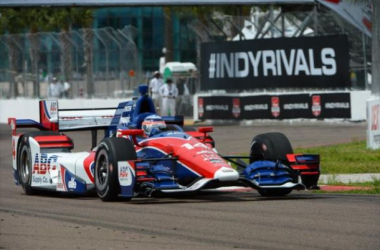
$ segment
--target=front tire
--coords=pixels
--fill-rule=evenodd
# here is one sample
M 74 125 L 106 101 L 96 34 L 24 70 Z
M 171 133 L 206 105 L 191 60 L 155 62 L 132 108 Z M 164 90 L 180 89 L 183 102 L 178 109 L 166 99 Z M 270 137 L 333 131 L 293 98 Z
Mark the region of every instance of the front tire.
M 95 184 L 97 193 L 100 198 L 104 201 L 113 201 L 117 199 L 120 192 L 120 186 L 118 176 L 118 162 L 121 161 L 136 160 L 137 158 L 133 143 L 129 140 L 124 138 L 111 137 L 105 139 L 99 144 L 95 160 Z
M 267 133 L 258 135 L 254 137 L 251 144 L 250 153 L 250 163 L 260 160 L 269 160 L 273 161 L 282 160 L 286 160 L 286 154 L 293 154 L 293 150 L 291 145 L 288 139 L 284 134 L 277 132 Z
M 250 151 L 250 163 L 263 160 L 278 161 L 278 160 L 287 161 L 286 154 L 292 154 L 293 150 L 291 145 L 288 139 L 284 134 L 277 132 L 272 132 L 258 135 L 253 138 Z M 277 197 L 284 196 L 292 192 L 292 188 L 264 188 L 258 190 L 260 195 L 266 197 Z

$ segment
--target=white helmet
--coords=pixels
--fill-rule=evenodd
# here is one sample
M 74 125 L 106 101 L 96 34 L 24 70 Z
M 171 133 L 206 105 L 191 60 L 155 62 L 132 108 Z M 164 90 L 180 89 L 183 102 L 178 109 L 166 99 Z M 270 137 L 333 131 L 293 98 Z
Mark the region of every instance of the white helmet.
M 160 116 L 156 115 L 150 115 L 145 118 L 142 124 L 142 128 L 147 135 L 150 136 L 156 134 L 166 128 L 166 124 L 164 120 Z

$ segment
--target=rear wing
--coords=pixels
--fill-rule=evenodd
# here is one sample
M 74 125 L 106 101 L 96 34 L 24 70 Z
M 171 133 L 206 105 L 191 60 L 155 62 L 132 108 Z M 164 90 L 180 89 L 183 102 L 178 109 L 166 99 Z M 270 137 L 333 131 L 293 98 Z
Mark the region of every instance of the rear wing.
M 8 123 L 11 127 L 12 131 L 12 135 L 17 135 L 17 128 L 35 128 L 40 130 L 61 132 L 68 131 L 79 131 L 86 130 L 92 132 L 92 146 L 96 147 L 97 130 L 102 129 L 107 130 L 116 111 L 116 108 L 103 108 L 81 109 L 58 109 L 58 100 L 39 100 L 39 115 L 40 119 L 39 122 L 29 119 L 24 119 L 8 118 Z
M 39 114 L 40 118 L 39 122 L 29 119 L 22 119 L 8 118 L 8 124 L 12 126 L 12 130 L 16 130 L 18 128 L 36 128 L 41 130 L 54 131 L 72 131 L 89 130 L 106 129 L 108 128 L 117 108 L 103 108 L 81 109 L 58 109 L 58 100 L 39 100 Z

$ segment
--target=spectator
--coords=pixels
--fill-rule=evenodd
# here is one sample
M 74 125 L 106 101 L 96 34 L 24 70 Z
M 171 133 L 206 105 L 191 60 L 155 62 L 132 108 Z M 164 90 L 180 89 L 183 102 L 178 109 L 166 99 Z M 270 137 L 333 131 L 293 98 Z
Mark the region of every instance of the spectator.
M 70 84 L 66 81 L 64 81 L 63 86 L 63 97 L 65 98 L 69 98 L 70 94 L 70 88 L 71 90 Z
M 63 88 L 61 83 L 57 81 L 57 78 L 55 77 L 53 77 L 52 81 L 49 86 L 48 93 L 48 97 L 53 98 L 59 98 L 61 97 Z
M 163 85 L 163 81 L 160 77 L 161 75 L 157 70 L 154 74 L 154 77 L 150 82 L 149 86 L 150 94 L 152 98 L 156 109 L 160 109 L 161 103 L 161 98 L 159 90 Z
M 167 84 L 163 85 L 159 90 L 160 93 L 162 97 L 162 106 L 161 115 L 164 116 L 175 116 L 176 112 L 175 110 L 176 104 L 176 98 L 178 95 L 178 90 L 176 86 L 173 83 L 172 79 L 168 78 L 166 81 Z

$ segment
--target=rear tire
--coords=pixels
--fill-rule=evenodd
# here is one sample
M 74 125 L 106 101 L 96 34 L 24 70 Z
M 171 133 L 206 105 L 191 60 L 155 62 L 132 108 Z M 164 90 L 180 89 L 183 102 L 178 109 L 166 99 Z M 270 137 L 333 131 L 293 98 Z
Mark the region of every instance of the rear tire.
M 120 192 L 121 191 L 118 176 L 118 161 L 136 160 L 137 156 L 135 150 L 134 145 L 129 139 L 114 137 L 104 139 L 100 144 L 99 144 L 95 159 L 95 184 L 97 193 L 100 198 L 104 201 L 113 201 L 117 199 Z
M 278 159 L 282 160 L 286 160 L 286 154 L 293 154 L 293 150 L 291 145 L 288 139 L 284 134 L 277 132 L 272 133 L 267 133 L 258 135 L 254 137 L 251 144 L 250 153 L 250 163 L 260 160 L 266 160 L 277 161 Z
M 29 137 L 27 136 L 23 136 L 25 137 L 21 138 L 21 143 L 19 148 L 18 159 L 18 171 L 19 181 L 26 195 L 31 195 L 35 194 L 35 190 L 31 187 L 32 173 L 33 169 L 32 162 L 31 152 L 29 144 Z

